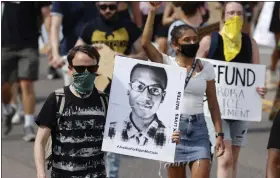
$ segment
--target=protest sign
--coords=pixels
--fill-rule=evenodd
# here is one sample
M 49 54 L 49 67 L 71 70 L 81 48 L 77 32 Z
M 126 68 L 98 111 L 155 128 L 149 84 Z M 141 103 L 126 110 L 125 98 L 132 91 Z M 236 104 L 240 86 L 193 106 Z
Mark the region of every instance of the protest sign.
M 216 84 L 216 88 L 217 98 L 219 103 L 222 120 L 223 119 L 241 120 L 248 121 L 261 121 L 262 113 L 262 100 L 261 96 L 257 93 L 256 88 L 259 87 L 263 87 L 265 82 L 265 65 L 255 64 L 249 64 L 229 62 L 224 62 L 215 60 L 207 59 L 202 59 L 208 61 L 214 66 L 216 78 L 215 80 Z M 206 101 L 204 104 L 204 111 L 206 116 L 210 117 L 210 113 L 208 108 L 208 104 Z
M 103 151 L 144 158 L 169 162 L 174 162 L 175 150 L 176 144 L 172 142 L 171 136 L 173 132 L 177 130 L 179 125 L 180 107 L 180 101 L 182 100 L 184 88 L 184 83 L 186 76 L 186 72 L 184 68 L 144 61 L 118 56 L 116 56 L 111 88 L 109 105 L 107 115 L 102 148 Z

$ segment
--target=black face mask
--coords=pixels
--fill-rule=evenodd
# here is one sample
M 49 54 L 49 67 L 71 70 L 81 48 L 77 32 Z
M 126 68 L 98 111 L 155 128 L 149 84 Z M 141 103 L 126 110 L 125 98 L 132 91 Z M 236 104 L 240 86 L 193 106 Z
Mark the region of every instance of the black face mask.
M 192 44 L 183 44 L 179 45 L 181 46 L 181 53 L 187 57 L 195 57 L 197 52 L 199 48 L 199 43 L 196 43 Z

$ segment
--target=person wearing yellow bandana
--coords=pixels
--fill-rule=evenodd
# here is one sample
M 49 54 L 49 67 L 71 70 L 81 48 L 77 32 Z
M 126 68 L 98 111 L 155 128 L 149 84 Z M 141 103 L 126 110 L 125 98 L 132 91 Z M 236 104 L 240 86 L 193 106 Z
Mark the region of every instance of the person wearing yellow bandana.
M 200 47 L 197 53 L 197 57 L 209 58 L 221 61 L 231 62 L 246 63 L 258 64 L 260 63 L 258 47 L 255 41 L 246 33 L 242 33 L 243 21 L 245 13 L 244 8 L 240 2 L 226 2 L 223 9 L 222 18 L 224 22 L 222 29 L 218 32 L 211 33 L 211 35 L 203 38 L 200 42 Z M 248 122 L 244 121 L 236 120 L 224 120 L 222 117 L 222 127 L 224 134 L 225 151 L 222 156 L 217 158 L 218 163 L 217 168 L 217 178 L 237 178 L 237 167 L 238 159 L 241 147 L 245 145 L 246 141 L 248 126 Z M 264 87 L 257 87 L 256 90 L 260 95 L 260 96 L 264 97 L 268 90 Z
M 240 51 L 241 49 L 242 41 L 241 28 L 242 30 L 243 21 L 241 17 L 235 15 L 226 21 L 221 31 L 221 35 L 223 40 L 223 46 L 225 59 L 226 61 L 230 61 L 235 58 Z

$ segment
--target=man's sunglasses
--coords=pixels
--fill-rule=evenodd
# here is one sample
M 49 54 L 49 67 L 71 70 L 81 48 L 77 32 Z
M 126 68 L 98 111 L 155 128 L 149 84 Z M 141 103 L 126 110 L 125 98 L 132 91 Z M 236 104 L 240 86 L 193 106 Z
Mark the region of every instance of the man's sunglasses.
M 98 69 L 99 66 L 97 65 L 92 65 L 90 66 L 70 66 L 73 67 L 76 71 L 76 72 L 80 73 L 85 72 L 86 68 L 88 72 L 92 73 L 96 73 Z
M 104 11 L 108 8 L 110 8 L 108 9 L 112 11 L 117 9 L 117 5 L 99 5 L 99 8 Z

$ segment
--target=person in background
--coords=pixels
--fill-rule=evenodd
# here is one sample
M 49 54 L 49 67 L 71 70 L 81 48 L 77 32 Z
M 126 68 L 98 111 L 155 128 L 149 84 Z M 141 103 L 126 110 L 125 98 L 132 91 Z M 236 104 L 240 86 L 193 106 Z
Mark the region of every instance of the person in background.
M 280 130 L 280 109 L 279 109 L 274 120 L 270 133 L 270 135 L 267 148 L 268 150 L 268 155 L 266 173 L 266 178 L 279 178 L 280 176 L 280 144 L 279 140 Z
M 139 6 L 139 2 L 135 1 L 121 1 L 119 2 L 118 3 L 118 9 L 119 17 L 122 18 L 126 19 L 131 20 L 139 27 L 141 28 L 142 26 L 142 19 L 141 12 Z
M 98 13 L 95 2 L 71 1 L 67 2 L 61 1 L 54 1 L 51 10 L 51 33 L 50 37 L 51 49 L 51 63 L 54 68 L 59 68 L 63 66 L 67 62 L 65 57 L 69 50 L 74 47 L 78 39 L 80 32 L 82 28 L 85 24 L 93 19 L 98 16 Z M 72 81 L 70 76 L 66 73 L 64 73 L 64 77 L 65 85 L 69 85 Z M 60 43 L 60 30 L 62 26 L 62 32 L 63 38 Z
M 94 19 L 88 23 L 84 26 L 76 45 L 89 44 L 104 44 L 110 47 L 114 51 L 122 55 L 126 55 L 128 57 L 135 58 L 146 59 L 146 56 L 140 42 L 141 31 L 139 27 L 134 23 L 130 20 L 126 20 L 119 17 L 117 10 L 117 2 L 98 2 L 97 5 L 100 16 Z
M 253 64 L 258 64 L 260 63 L 258 47 L 255 41 L 247 34 L 242 32 L 243 19 L 245 15 L 244 6 L 239 2 L 226 2 L 224 6 L 222 16 L 222 20 L 224 23 L 220 31 L 221 32 L 213 32 L 210 36 L 206 36 L 201 40 L 199 49 L 197 55 L 197 57 L 213 59 L 221 61 L 232 62 L 246 63 Z M 218 158 L 217 178 L 237 178 L 237 165 L 240 151 L 242 146 L 246 144 L 247 133 L 248 127 L 248 122 L 240 120 L 226 120 L 222 119 L 223 130 L 226 136 L 224 137 L 225 143 L 225 151 L 224 155 Z M 257 87 L 256 92 L 263 98 L 267 92 L 267 89 L 264 87 Z
M 152 31 L 156 11 L 160 6 L 160 2 L 151 2 L 151 6 L 142 37 L 142 45 L 144 48 L 148 57 L 152 62 L 161 63 L 174 66 L 182 67 L 187 70 L 188 74 L 184 83 L 184 96 L 182 103 L 179 127 L 181 137 L 180 142 L 176 147 L 175 155 L 175 159 L 173 164 L 168 165 L 168 178 L 186 178 L 186 165 L 189 165 L 192 178 L 210 178 L 211 152 L 211 144 L 209 139 L 208 130 L 203 112 L 203 99 L 205 91 L 209 101 L 208 103 L 210 112 L 212 117 L 212 121 L 215 126 L 216 132 L 216 151 L 218 157 L 223 155 L 224 149 L 222 127 L 219 107 L 216 95 L 215 78 L 215 74 L 213 65 L 206 61 L 202 61 L 195 58 L 199 45 L 199 38 L 195 29 L 185 24 L 174 27 L 171 33 L 172 46 L 176 54 L 176 57 L 168 56 L 158 51 L 153 45 L 151 41 Z
M 280 3 L 279 1 L 275 1 L 274 7 L 273 10 L 272 17 L 269 30 L 273 33 L 274 33 L 275 39 L 275 46 L 271 57 L 271 61 L 270 70 L 267 71 L 267 84 L 269 89 L 273 89 L 277 88 L 277 80 L 279 80 L 280 71 L 278 75 L 277 74 L 277 65 L 280 58 L 280 54 L 278 49 L 278 45 L 280 40 Z
M 249 34 L 251 37 L 251 31 L 254 13 L 254 7 L 257 6 L 258 2 L 252 2 L 254 1 L 247 2 L 249 1 L 245 1 L 240 3 L 243 5 L 244 9 L 244 21 L 242 29 L 242 32 Z M 217 7 L 217 9 L 219 9 L 223 11 L 223 7 L 225 3 L 225 1 L 219 1 Z
M 207 21 L 208 21 L 209 16 L 209 12 L 206 7 L 206 3 L 208 2 L 185 2 L 180 5 L 181 9 L 181 10 L 177 12 L 179 13 L 178 16 L 179 19 L 172 23 L 169 28 L 168 35 L 168 47 L 169 47 L 168 51 L 169 55 L 173 56 L 174 57 L 175 56 L 175 52 L 172 47 L 171 34 L 171 32 L 175 26 L 180 26 L 178 25 L 186 24 L 193 28 L 197 29 L 201 26 Z
M 2 52 L 1 55 L 1 82 L 2 102 L 6 110 L 5 119 L 5 125 L 4 136 L 8 135 L 12 129 L 12 119 L 17 110 L 10 105 L 12 94 L 12 84 L 19 81 L 22 92 L 22 99 L 24 111 L 24 135 L 23 139 L 26 141 L 34 141 L 35 137 L 35 132 L 33 127 L 35 118 L 35 109 L 36 99 L 34 87 L 34 82 L 39 78 L 39 44 L 38 46 L 39 33 L 42 22 L 48 22 L 43 20 L 44 13 L 49 10 L 51 2 L 11 2 L 5 1 L 2 17 L 1 34 L 2 37 L 1 42 L 2 46 L 1 47 Z
M 167 3 L 165 2 L 164 1 L 161 5 L 161 7 L 157 10 L 155 18 L 155 22 L 154 24 L 152 41 L 155 41 L 158 46 L 159 51 L 163 53 L 167 54 L 168 50 L 167 38 L 168 34 L 169 25 L 163 25 L 163 14 Z M 142 16 L 143 24 L 145 24 L 149 10 L 149 2 L 142 2 L 144 1 L 140 2 L 140 9 L 142 13 Z

